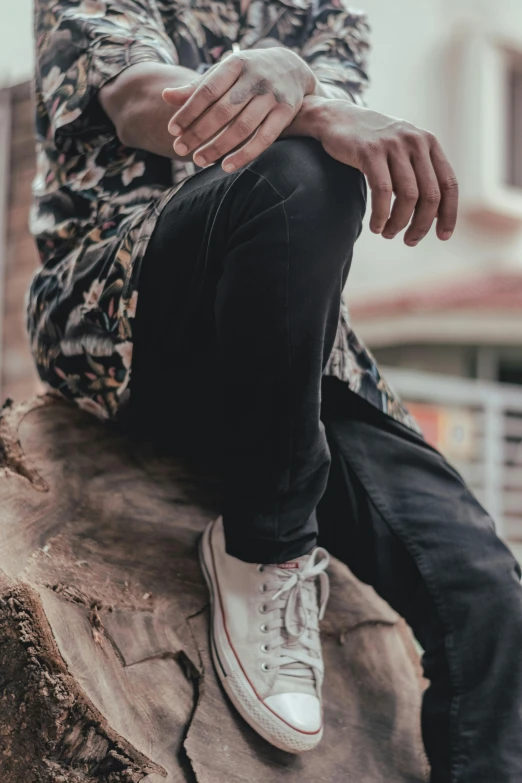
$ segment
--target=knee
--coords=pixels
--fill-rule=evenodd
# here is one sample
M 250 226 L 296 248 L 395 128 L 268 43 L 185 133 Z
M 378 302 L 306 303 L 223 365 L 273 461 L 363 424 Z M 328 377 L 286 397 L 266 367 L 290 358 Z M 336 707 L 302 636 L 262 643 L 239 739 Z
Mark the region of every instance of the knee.
M 326 153 L 318 140 L 304 137 L 290 137 L 275 142 L 261 155 L 248 166 L 263 177 L 285 198 L 292 197 L 294 202 L 301 201 L 313 206 L 314 212 L 318 217 L 322 214 L 325 219 L 336 219 L 342 213 L 345 219 L 351 214 L 362 222 L 366 204 L 366 185 L 364 177 L 361 172 L 336 160 Z

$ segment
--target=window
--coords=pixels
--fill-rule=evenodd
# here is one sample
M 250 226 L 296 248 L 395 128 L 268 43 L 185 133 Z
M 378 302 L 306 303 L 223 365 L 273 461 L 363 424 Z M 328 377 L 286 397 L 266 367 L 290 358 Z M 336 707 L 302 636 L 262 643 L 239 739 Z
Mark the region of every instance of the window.
M 508 133 L 507 178 L 507 184 L 522 189 L 522 61 L 518 60 L 512 64 L 508 71 L 508 118 L 507 129 Z
M 448 58 L 448 69 L 452 65 L 451 76 L 452 104 L 451 119 L 454 144 L 454 157 L 461 188 L 461 213 L 482 228 L 485 224 L 501 232 L 511 232 L 522 225 L 522 37 L 515 41 L 491 36 L 485 32 L 477 33 L 470 30 L 469 34 L 456 39 L 454 58 Z
M 514 358 L 505 358 L 501 357 L 498 366 L 498 380 L 503 383 L 522 384 L 522 357 L 518 361 Z

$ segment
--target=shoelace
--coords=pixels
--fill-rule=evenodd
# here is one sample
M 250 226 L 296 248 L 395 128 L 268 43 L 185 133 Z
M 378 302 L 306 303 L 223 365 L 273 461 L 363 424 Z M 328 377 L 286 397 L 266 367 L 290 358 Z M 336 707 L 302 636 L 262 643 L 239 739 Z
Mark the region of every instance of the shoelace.
M 281 654 L 274 658 L 275 665 L 283 667 L 285 675 L 304 677 L 310 677 L 315 669 L 319 674 L 323 674 L 323 664 L 319 653 L 318 620 L 323 620 L 329 596 L 329 581 L 326 569 L 329 563 L 329 555 L 325 549 L 318 547 L 314 551 L 302 569 L 290 571 L 275 568 L 277 575 L 277 590 L 271 599 L 272 607 L 266 606 L 265 612 L 282 608 L 283 614 L 281 625 L 271 625 L 270 630 L 281 627 L 286 637 L 282 636 L 278 643 L 269 649 L 275 653 L 278 648 Z M 315 584 L 318 578 L 320 583 L 320 603 L 318 608 Z M 266 587 L 275 589 L 273 583 Z M 283 584 L 279 588 L 280 580 L 284 580 Z

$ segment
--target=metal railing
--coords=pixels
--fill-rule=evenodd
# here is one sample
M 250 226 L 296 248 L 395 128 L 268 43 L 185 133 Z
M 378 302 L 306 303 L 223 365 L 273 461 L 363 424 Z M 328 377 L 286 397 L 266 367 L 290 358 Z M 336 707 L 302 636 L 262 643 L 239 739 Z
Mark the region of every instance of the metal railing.
M 383 368 L 383 372 L 405 401 L 451 407 L 456 406 L 470 412 L 473 422 L 473 453 L 465 460 L 449 459 L 463 476 L 482 503 L 495 520 L 499 534 L 507 540 L 514 542 L 522 542 L 522 387 L 508 384 L 463 379 L 452 376 L 399 368 Z

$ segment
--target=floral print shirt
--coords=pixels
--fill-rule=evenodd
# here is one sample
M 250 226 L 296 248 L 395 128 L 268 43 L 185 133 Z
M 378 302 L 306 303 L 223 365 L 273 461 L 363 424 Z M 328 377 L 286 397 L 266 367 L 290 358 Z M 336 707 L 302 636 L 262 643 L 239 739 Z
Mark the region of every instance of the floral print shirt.
M 364 14 L 346 7 L 343 0 L 252 0 L 246 12 L 241 9 L 239 0 L 35 0 L 37 173 L 33 187 L 34 200 L 31 221 L 42 264 L 32 280 L 27 301 L 27 323 L 33 354 L 41 379 L 83 407 L 103 417 L 117 418 L 128 400 L 132 353 L 132 326 L 136 310 L 139 265 L 161 209 L 194 172 L 194 167 L 122 145 L 96 97 L 104 84 L 134 63 L 153 62 L 184 65 L 201 73 L 225 56 L 236 43 L 243 49 L 254 46 L 264 39 L 276 39 L 302 56 L 321 81 L 342 87 L 355 102 L 361 102 L 367 80 L 365 65 L 368 48 L 368 29 Z M 326 370 L 387 413 L 409 425 L 416 426 L 380 374 L 371 355 L 351 329 L 344 307 L 340 316 L 336 342 Z

